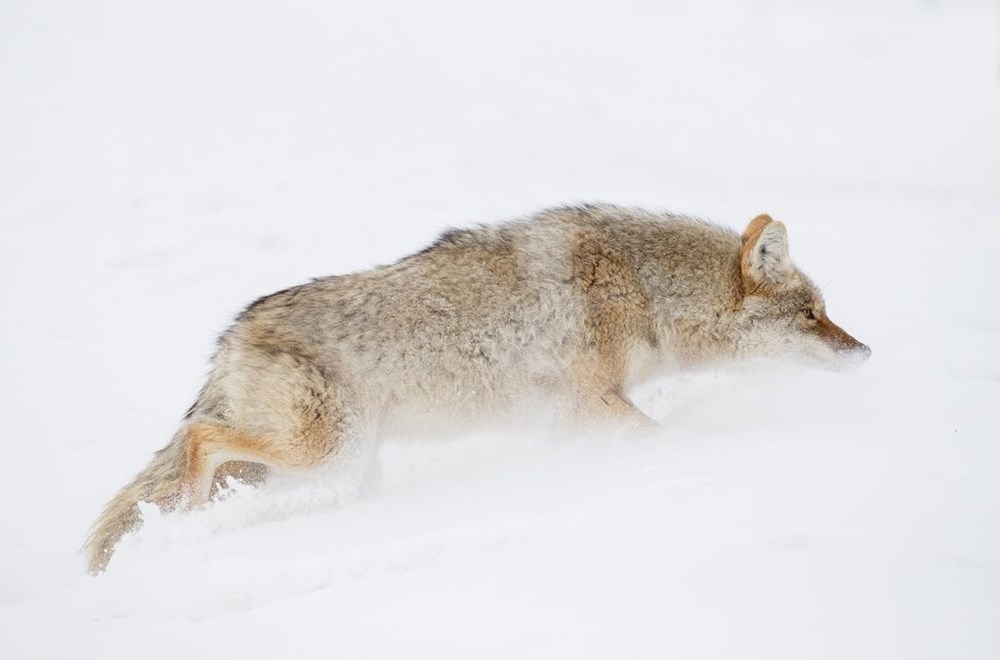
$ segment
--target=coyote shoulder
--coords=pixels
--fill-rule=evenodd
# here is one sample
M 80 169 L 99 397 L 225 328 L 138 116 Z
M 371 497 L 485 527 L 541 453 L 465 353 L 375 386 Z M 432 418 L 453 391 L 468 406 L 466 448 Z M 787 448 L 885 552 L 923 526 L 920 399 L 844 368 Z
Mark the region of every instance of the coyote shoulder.
M 556 208 L 505 224 L 447 231 L 430 247 L 390 265 L 363 272 L 322 278 L 263 297 L 246 308 L 220 339 L 208 378 L 171 442 L 113 498 L 96 522 L 86 543 L 91 573 L 104 570 L 120 537 L 142 524 L 138 502 L 149 501 L 165 509 L 196 507 L 208 501 L 218 474 L 273 470 L 296 471 L 372 453 L 373 441 L 387 426 L 483 415 L 515 406 L 527 396 L 543 395 L 575 420 L 643 425 L 651 422 L 627 397 L 628 386 L 643 375 L 710 361 L 760 356 L 786 357 L 835 368 L 864 362 L 871 351 L 829 320 L 819 289 L 790 261 L 785 226 L 763 214 L 753 219 L 742 234 L 700 220 L 603 205 Z

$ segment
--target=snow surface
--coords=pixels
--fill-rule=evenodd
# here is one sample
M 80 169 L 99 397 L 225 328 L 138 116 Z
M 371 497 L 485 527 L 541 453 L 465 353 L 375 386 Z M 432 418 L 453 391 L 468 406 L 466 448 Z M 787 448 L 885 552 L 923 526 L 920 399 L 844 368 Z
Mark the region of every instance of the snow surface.
M 342 657 L 573 658 L 1000 658 L 1000 320 L 995 255 L 1000 233 L 1000 18 L 996 3 L 952 2 L 490 3 L 168 2 L 6 2 L 0 4 L 0 270 L 4 279 L 0 363 L 5 418 L 0 489 L 0 658 Z M 243 489 L 202 514 L 159 516 L 125 542 L 106 576 L 89 578 L 77 549 L 102 504 L 166 442 L 199 386 L 214 337 L 252 298 L 315 276 L 367 268 L 419 249 L 445 227 L 497 220 L 574 201 L 606 201 L 693 213 L 737 227 L 764 210 L 787 222 L 794 259 L 824 287 L 833 318 L 874 348 L 871 362 L 845 374 L 760 365 L 676 375 L 633 393 L 663 429 L 647 437 L 579 436 L 549 427 L 497 429 L 431 439 L 386 438 L 381 488 L 353 502 L 322 481 L 281 478 L 259 491 Z

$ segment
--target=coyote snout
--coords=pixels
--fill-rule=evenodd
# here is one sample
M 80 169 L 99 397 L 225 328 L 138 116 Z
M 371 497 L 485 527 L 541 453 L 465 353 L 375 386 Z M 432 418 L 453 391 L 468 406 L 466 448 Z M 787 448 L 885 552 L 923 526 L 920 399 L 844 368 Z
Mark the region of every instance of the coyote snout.
M 741 234 L 690 218 L 605 206 L 555 208 L 517 222 L 446 232 L 430 247 L 390 265 L 355 274 L 322 278 L 266 296 L 247 307 L 219 340 L 208 379 L 171 442 L 107 505 L 88 538 L 89 569 L 103 571 L 119 538 L 142 523 L 138 502 L 150 501 L 164 508 L 192 508 L 207 502 L 220 475 L 265 476 L 267 470 L 302 471 L 335 461 L 371 461 L 380 430 L 404 431 L 419 421 L 476 418 L 536 396 L 555 397 L 558 408 L 590 421 L 612 420 L 642 426 L 652 423 L 626 396 L 629 384 L 665 365 L 692 365 L 744 356 L 775 356 L 840 368 L 862 363 L 871 351 L 829 320 L 819 289 L 790 262 L 785 225 L 761 214 Z
M 824 315 L 816 319 L 815 332 L 835 356 L 824 365 L 834 369 L 856 367 L 864 363 L 871 355 L 871 348 L 854 338 Z

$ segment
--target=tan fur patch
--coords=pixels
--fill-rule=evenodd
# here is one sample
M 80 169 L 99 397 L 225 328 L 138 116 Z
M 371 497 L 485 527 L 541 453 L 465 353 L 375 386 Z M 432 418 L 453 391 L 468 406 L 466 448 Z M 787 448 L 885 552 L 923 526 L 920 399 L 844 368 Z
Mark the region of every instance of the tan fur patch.
M 624 361 L 628 349 L 643 337 L 651 336 L 649 311 L 650 303 L 634 268 L 625 264 L 623 258 L 594 238 L 585 237 L 580 242 L 574 254 L 574 280 L 585 296 L 587 315 L 585 321 L 588 345 L 597 352 L 606 369 L 613 371 L 615 381 L 624 377 Z
M 837 350 L 852 350 L 861 348 L 864 345 L 825 316 L 818 317 L 814 330 L 824 341 L 832 346 Z
M 288 470 L 301 469 L 318 463 L 322 457 L 318 449 L 305 443 L 275 442 L 263 437 L 251 436 L 217 424 L 204 423 L 191 425 L 188 431 L 187 460 L 181 487 L 189 498 L 189 506 L 198 506 L 208 499 L 217 478 L 217 468 L 228 465 L 235 466 L 257 464 Z
M 747 226 L 742 235 L 742 244 L 740 261 L 741 267 L 741 274 L 745 283 L 752 282 L 751 272 L 752 272 L 751 260 L 753 252 L 760 237 L 766 227 L 774 221 L 768 214 L 762 214 L 755 217 Z
M 749 241 L 751 245 L 763 230 L 766 225 L 774 221 L 770 215 L 766 214 L 760 214 L 751 220 L 742 234 L 742 238 L 745 248 Z M 752 237 L 753 241 L 750 240 Z
M 581 407 L 601 406 L 614 416 L 643 416 L 623 395 L 627 356 L 635 345 L 653 336 L 650 300 L 639 279 L 635 268 L 595 237 L 582 236 L 574 253 L 573 266 L 575 283 L 583 293 L 586 303 L 585 331 L 587 346 L 585 354 L 579 357 L 574 364 L 574 377 L 579 389 L 577 395 Z M 596 410 L 590 409 L 585 414 L 594 414 Z

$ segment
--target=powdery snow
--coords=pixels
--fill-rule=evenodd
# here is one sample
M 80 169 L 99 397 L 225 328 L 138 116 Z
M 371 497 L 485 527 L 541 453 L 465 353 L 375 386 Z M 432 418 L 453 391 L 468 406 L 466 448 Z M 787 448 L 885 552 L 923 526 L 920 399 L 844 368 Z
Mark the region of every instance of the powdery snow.
M 995 252 L 1000 230 L 1000 11 L 987 2 L 543 3 L 450 3 L 182 2 L 7 2 L 0 6 L 0 268 L 5 283 L 0 345 L 5 431 L 0 501 L 0 658 L 356 657 L 555 658 L 995 658 L 1000 656 L 1000 327 Z M 738 228 L 764 210 L 788 224 L 793 258 L 823 287 L 833 319 L 874 348 L 873 360 L 856 372 L 836 374 L 778 365 L 746 365 L 667 377 L 632 394 L 663 428 L 650 436 L 577 435 L 543 424 L 430 438 L 386 438 L 382 449 L 383 481 L 376 491 L 360 499 L 321 479 L 280 478 L 258 491 L 241 487 L 207 512 L 162 516 L 150 508 L 143 532 L 125 539 L 107 575 L 89 578 L 77 549 L 104 502 L 166 442 L 199 387 L 215 335 L 253 298 L 318 275 L 346 272 L 392 261 L 427 244 L 445 227 L 499 220 L 574 201 L 605 201 L 694 213 Z

